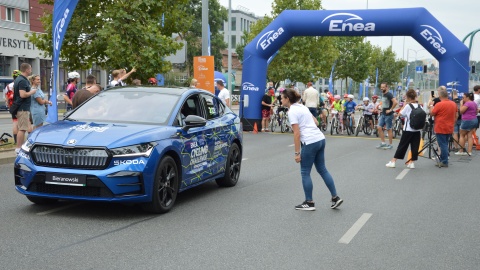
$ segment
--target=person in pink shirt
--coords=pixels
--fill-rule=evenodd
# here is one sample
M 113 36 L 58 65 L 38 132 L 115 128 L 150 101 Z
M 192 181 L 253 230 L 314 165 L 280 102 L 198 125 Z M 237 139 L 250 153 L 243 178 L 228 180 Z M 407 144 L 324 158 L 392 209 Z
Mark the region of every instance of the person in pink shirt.
M 460 138 L 459 143 L 461 147 L 459 151 L 454 154 L 459 155 L 468 155 L 463 150 L 465 146 L 465 137 L 467 138 L 468 144 L 468 154 L 472 155 L 473 139 L 472 135 L 476 128 L 478 123 L 477 114 L 478 109 L 477 105 L 474 101 L 474 93 L 467 93 L 463 95 L 463 103 L 460 108 L 460 112 L 462 115 L 462 122 L 460 128 Z

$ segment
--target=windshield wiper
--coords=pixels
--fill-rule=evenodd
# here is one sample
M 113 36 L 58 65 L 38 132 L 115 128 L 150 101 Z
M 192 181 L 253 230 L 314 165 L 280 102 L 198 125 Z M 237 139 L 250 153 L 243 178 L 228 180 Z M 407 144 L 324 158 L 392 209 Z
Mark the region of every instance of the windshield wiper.
M 76 122 L 77 120 L 72 118 L 66 117 L 68 118 L 64 118 L 64 120 L 72 121 Z

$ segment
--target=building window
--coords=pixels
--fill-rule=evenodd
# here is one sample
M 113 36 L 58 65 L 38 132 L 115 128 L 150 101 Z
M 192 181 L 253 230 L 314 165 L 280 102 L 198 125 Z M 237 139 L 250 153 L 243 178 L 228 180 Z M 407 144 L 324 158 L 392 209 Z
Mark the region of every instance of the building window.
M 29 24 L 29 18 L 28 11 L 22 11 L 24 10 L 20 11 L 20 23 L 27 24 Z
M 6 8 L 6 21 L 14 21 L 14 9 L 12 8 Z
M 11 77 L 12 73 L 10 73 L 10 61 L 9 57 L 4 56 L 0 56 L 0 76 L 4 76 Z M 3 91 L 4 88 L 0 88 Z
M 236 36 L 234 35 L 231 36 L 231 42 L 232 40 L 231 44 L 231 48 L 234 49 L 236 48 Z
M 239 30 L 243 31 L 243 23 L 244 19 L 242 17 L 240 23 L 241 29 Z
M 232 17 L 231 20 L 231 31 L 236 31 L 236 17 Z

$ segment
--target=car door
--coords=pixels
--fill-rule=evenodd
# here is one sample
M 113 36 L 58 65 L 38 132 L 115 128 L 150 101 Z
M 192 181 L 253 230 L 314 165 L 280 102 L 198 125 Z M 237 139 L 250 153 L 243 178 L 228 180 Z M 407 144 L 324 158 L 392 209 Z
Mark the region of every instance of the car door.
M 224 104 L 216 97 L 212 95 L 206 94 L 201 94 L 202 102 L 206 109 L 206 113 L 207 125 L 211 126 L 213 132 L 213 136 L 208 140 L 211 140 L 213 144 L 212 169 L 213 174 L 217 174 L 223 172 L 228 155 L 229 149 L 230 124 L 228 117 L 223 117 L 225 109 Z
M 212 166 L 211 162 L 214 144 L 212 140 L 213 132 L 211 125 L 207 122 L 206 126 L 191 128 L 186 131 L 179 132 L 179 137 L 182 147 L 181 155 L 183 172 L 182 188 L 202 181 L 212 175 Z M 179 113 L 180 125 L 185 126 L 184 120 L 189 115 L 196 115 L 201 117 L 205 117 L 205 109 L 198 94 L 194 94 L 187 97 Z

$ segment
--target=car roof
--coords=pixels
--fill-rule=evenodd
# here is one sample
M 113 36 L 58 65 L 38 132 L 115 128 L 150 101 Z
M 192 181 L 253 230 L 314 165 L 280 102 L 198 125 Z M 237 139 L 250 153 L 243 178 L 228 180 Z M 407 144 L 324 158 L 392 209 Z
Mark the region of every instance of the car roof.
M 175 95 L 182 96 L 184 93 L 189 92 L 200 92 L 212 94 L 209 92 L 201 89 L 197 89 L 185 87 L 177 87 L 179 88 L 171 87 L 147 86 L 123 86 L 121 87 L 114 87 L 108 88 L 103 91 L 125 92 L 134 90 L 135 91 L 162 93 L 163 94 Z

